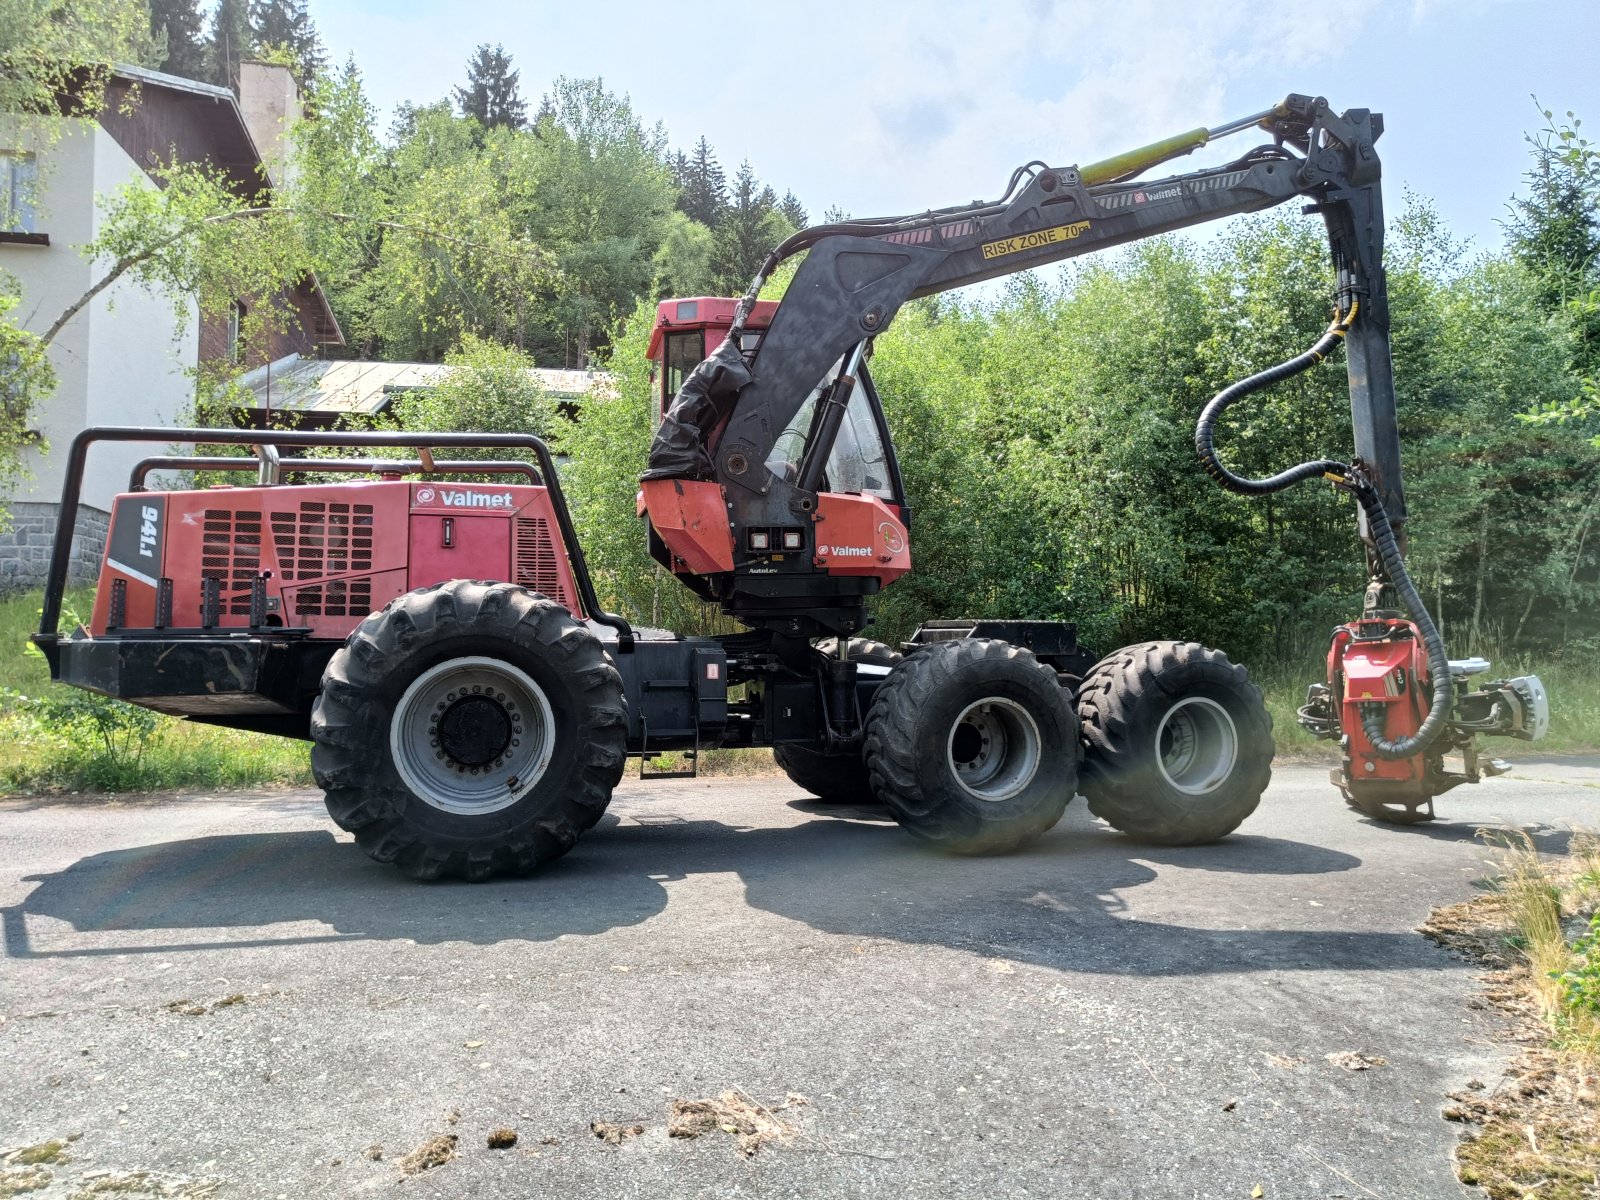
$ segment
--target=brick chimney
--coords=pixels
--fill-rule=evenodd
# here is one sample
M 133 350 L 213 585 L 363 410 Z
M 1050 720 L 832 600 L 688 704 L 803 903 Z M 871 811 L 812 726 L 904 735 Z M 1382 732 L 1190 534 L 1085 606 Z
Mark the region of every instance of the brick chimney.
M 280 65 L 248 60 L 241 63 L 238 89 L 240 106 L 246 126 L 261 156 L 271 182 L 278 186 L 287 186 L 291 181 L 289 132 L 304 116 L 300 90 L 290 69 Z

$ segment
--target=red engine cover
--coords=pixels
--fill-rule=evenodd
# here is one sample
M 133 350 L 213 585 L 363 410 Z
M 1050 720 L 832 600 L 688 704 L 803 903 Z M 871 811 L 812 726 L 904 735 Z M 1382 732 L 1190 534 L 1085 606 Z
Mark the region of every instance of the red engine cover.
M 311 486 L 227 487 L 200 491 L 126 494 L 116 499 L 90 632 L 98 635 L 110 631 L 112 581 L 124 581 L 125 611 L 120 628 L 153 628 L 159 579 L 172 580 L 172 609 L 167 627 L 192 629 L 201 626 L 201 579 L 220 581 L 220 627 L 249 628 L 251 582 L 265 573 L 269 625 L 311 628 L 314 636 L 342 639 L 367 615 L 408 590 L 458 578 L 511 581 L 538 591 L 582 616 L 570 567 L 547 491 L 541 486 L 374 481 Z

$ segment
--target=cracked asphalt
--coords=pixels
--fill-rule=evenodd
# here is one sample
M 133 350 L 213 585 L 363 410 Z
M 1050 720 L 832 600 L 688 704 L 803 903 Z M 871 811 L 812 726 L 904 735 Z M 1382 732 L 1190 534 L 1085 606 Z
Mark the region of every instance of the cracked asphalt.
M 1058 828 L 1029 851 L 993 860 L 932 855 L 873 810 L 822 810 L 781 777 L 623 784 L 605 821 L 567 857 L 534 879 L 420 886 L 367 859 L 327 821 L 315 793 L 0 801 L 0 1148 L 73 1135 L 39 1200 L 106 1180 L 132 1181 L 130 1195 L 304 1198 L 386 1194 L 449 1197 L 881 1196 L 1218 1197 L 1459 1197 L 1448 1159 L 1458 1129 L 1438 1117 L 1445 1093 L 1502 1070 L 1492 1019 L 1472 1005 L 1474 972 L 1414 932 L 1432 907 L 1465 898 L 1487 872 L 1479 825 L 1517 823 L 1559 852 L 1571 825 L 1596 825 L 1597 762 L 1572 759 L 1524 764 L 1516 774 L 1441 797 L 1441 822 L 1408 830 L 1372 824 L 1343 808 L 1320 767 L 1280 766 L 1261 810 L 1216 846 L 1169 851 L 1136 845 L 1093 821 L 1078 801 Z M 745 1157 L 722 1129 L 691 1140 L 666 1136 L 669 1102 L 736 1090 L 766 1105 L 800 1093 L 792 1137 Z M 458 1158 L 407 1179 L 397 1161 L 433 1134 L 458 1136 Z M 645 1126 L 642 1134 L 610 1147 L 589 1132 L 593 1120 Z M 1386 1060 L 1360 1072 L 1327 1061 L 1346 1051 Z M 515 1148 L 488 1150 L 488 1131 L 515 1128 Z

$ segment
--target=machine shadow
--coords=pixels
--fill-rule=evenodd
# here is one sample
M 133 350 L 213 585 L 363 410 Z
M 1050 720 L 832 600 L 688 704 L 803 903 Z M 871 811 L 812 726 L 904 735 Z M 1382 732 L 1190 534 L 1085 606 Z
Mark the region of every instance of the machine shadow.
M 1081 810 L 1029 850 L 997 859 L 956 859 L 927 850 L 890 825 L 868 820 L 816 819 L 786 828 L 748 828 L 717 821 L 646 815 L 593 830 L 574 852 L 532 878 L 481 884 L 417 885 L 324 831 L 219 835 L 94 854 L 58 872 L 29 878 L 39 886 L 20 904 L 1 911 L 7 957 L 75 957 L 359 940 L 460 941 L 482 945 L 588 936 L 645 922 L 666 910 L 670 884 L 701 874 L 737 874 L 750 906 L 830 934 L 941 946 L 1028 961 L 1072 972 L 1161 976 L 1292 969 L 1383 970 L 1448 966 L 1412 933 L 1280 928 L 1282 909 L 1268 894 L 1253 905 L 1228 903 L 1252 877 L 1292 878 L 1353 870 L 1359 858 L 1287 839 L 1244 835 L 1207 847 L 1178 850 L 1143 848 L 1091 825 Z M 1196 871 L 1211 874 L 1217 903 L 1189 906 L 1197 926 L 1127 917 L 1123 895 L 1169 871 Z

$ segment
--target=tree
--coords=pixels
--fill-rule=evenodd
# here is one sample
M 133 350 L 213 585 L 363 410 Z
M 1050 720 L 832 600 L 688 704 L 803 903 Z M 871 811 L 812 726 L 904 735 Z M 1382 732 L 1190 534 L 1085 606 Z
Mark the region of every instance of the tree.
M 582 366 L 605 333 L 650 290 L 654 257 L 666 235 L 676 196 L 666 160 L 666 134 L 660 125 L 644 126 L 627 97 L 607 91 L 601 79 L 577 80 L 558 78 L 543 101 L 535 132 L 505 141 L 503 152 L 520 166 L 509 174 L 538 180 L 525 194 L 527 236 L 556 255 L 560 278 L 548 302 L 562 340 L 540 359 Z
M 518 90 L 519 71 L 511 68 L 511 58 L 499 43 L 492 47 L 486 43 L 479 45 L 473 58 L 468 63 L 468 86 L 454 88 L 455 97 L 464 116 L 473 117 L 487 128 L 521 129 L 526 124 L 526 106 Z
M 665 234 L 653 260 L 658 290 L 662 296 L 691 296 L 705 294 L 715 286 L 711 263 L 715 247 L 713 231 L 679 211 L 669 215 Z
M 433 386 L 402 396 L 395 406 L 394 417 L 399 426 L 404 429 L 496 433 L 528 433 L 549 437 L 557 422 L 557 405 L 532 374 L 533 359 L 516 350 L 469 334 L 463 336 L 461 345 L 444 358 L 450 371 Z M 504 450 L 461 451 L 459 458 L 504 458 Z
M 207 56 L 204 22 L 197 0 L 150 0 L 150 27 L 153 34 L 165 38 L 165 55 L 160 65 L 161 71 L 192 80 L 204 80 L 207 74 Z
M 250 0 L 249 17 L 256 45 L 263 48 L 274 48 L 288 55 L 295 65 L 296 74 L 303 87 L 308 87 L 321 73 L 325 64 L 325 57 L 318 32 L 308 13 L 306 0 Z
M 208 55 L 210 83 L 237 90 L 241 62 L 255 52 L 256 44 L 248 13 L 247 0 L 220 0 L 212 16 L 210 40 Z
M 723 220 L 716 231 L 717 241 L 713 262 L 717 285 L 720 290 L 735 294 L 743 293 L 759 269 L 768 252 L 796 229 L 777 208 L 777 199 L 771 187 L 759 184 L 747 159 L 740 166 Z
M 91 117 L 103 107 L 105 86 L 112 65 L 122 63 L 155 65 L 160 47 L 151 32 L 149 13 L 144 0 L 7 0 L 0 8 L 0 112 L 11 114 L 55 115 L 59 95 L 73 95 L 77 113 Z
M 809 224 L 807 211 L 792 191 L 786 191 L 782 199 L 778 202 L 777 210 L 789 223 L 796 230 L 805 229 Z
M 711 230 L 717 227 L 728 202 L 727 187 L 724 173 L 705 137 L 701 135 L 691 156 L 677 155 L 674 161 L 674 172 L 680 192 L 678 208 L 690 219 Z
M 66 125 L 57 119 L 60 95 L 72 94 L 76 113 L 91 118 L 105 106 L 105 87 L 114 64 L 122 63 L 157 64 L 159 39 L 152 35 L 148 10 L 141 0 L 7 0 L 0 8 L 0 111 L 10 115 L 12 137 L 31 147 L 44 148 L 62 135 Z M 55 377 L 46 355 L 46 339 L 21 327 L 25 315 L 38 301 L 25 304 L 17 280 L 0 270 L 0 494 L 23 470 L 22 450 L 39 442 L 33 415 L 37 404 L 53 390 Z M 5 507 L 0 503 L 0 527 L 6 522 Z

